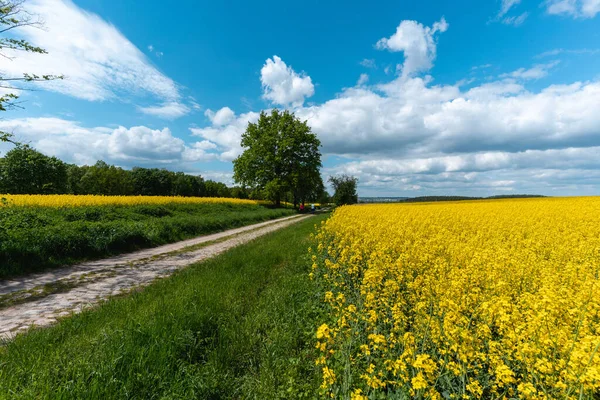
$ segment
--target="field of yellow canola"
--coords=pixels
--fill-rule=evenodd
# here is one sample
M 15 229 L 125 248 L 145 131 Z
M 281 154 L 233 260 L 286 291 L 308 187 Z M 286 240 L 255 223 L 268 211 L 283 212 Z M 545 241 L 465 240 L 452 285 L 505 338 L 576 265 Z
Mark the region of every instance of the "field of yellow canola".
M 316 333 L 323 392 L 335 398 L 400 398 L 569 399 L 596 398 L 600 390 L 600 197 L 506 200 L 445 203 L 347 206 L 337 209 L 316 235 L 316 249 L 312 249 L 313 269 L 310 276 L 320 288 L 329 313 Z
M 246 200 L 230 198 L 187 197 L 159 196 L 113 196 L 91 195 L 0 195 L 0 205 L 27 206 L 60 207 L 94 206 L 111 205 L 129 205 L 152 204 L 163 204 L 176 203 L 183 204 L 216 203 L 251 204 L 258 204 L 253 200 Z

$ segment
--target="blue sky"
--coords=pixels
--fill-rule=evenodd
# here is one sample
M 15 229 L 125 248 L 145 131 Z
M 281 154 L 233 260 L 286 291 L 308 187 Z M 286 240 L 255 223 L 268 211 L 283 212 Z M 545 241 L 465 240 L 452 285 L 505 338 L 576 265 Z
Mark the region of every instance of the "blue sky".
M 44 152 L 81 165 L 100 159 L 122 166 L 155 166 L 195 173 L 231 184 L 231 160 L 240 153 L 239 138 L 249 121 L 254 121 L 261 110 L 288 108 L 307 121 L 323 142 L 324 174 L 349 173 L 359 177 L 359 195 L 408 196 L 440 194 L 486 195 L 525 192 L 552 195 L 600 194 L 600 0 L 537 0 L 382 2 L 372 4 L 356 1 L 256 2 L 211 2 L 181 1 L 167 7 L 163 1 L 119 2 L 100 0 L 26 0 L 25 7 L 45 20 L 45 30 L 26 28 L 15 34 L 47 49 L 49 55 L 15 55 L 14 60 L 0 59 L 2 76 L 17 76 L 24 72 L 65 74 L 65 80 L 11 89 L 20 94 L 25 108 L 5 112 L 0 127 Z

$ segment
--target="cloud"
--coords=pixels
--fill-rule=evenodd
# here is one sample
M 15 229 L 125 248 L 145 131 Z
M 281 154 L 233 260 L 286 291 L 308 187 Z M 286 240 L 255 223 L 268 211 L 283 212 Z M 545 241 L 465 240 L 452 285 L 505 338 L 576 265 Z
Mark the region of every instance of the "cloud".
M 376 63 L 374 59 L 363 59 L 359 64 L 364 67 L 367 68 L 376 69 L 377 67 Z
M 439 32 L 445 32 L 449 26 L 444 17 L 439 21 L 434 23 L 432 27 L 427 27 L 417 21 L 407 20 L 401 21 L 394 34 L 388 38 L 382 38 L 376 43 L 375 48 L 382 50 L 388 50 L 392 52 L 403 52 L 404 56 L 404 62 L 402 68 L 402 76 L 407 77 L 431 69 L 436 56 L 436 41 L 434 35 Z
M 206 179 L 214 180 L 215 181 L 224 183 L 229 186 L 233 186 L 235 183 L 233 180 L 233 173 L 226 171 L 218 171 L 211 170 L 207 171 L 203 171 L 202 176 Z
M 523 24 L 529 15 L 529 12 L 524 12 L 518 15 L 508 16 L 507 13 L 514 7 L 521 3 L 521 0 L 502 0 L 501 8 L 496 16 L 487 23 L 495 22 L 499 21 L 506 25 L 519 26 Z
M 511 79 L 506 79 L 504 80 L 491 82 L 482 84 L 471 88 L 463 94 L 465 99 L 483 101 L 495 99 L 509 95 L 516 95 L 525 92 L 525 87 Z
M 205 117 L 206 115 L 214 126 L 220 126 L 225 125 L 231 122 L 235 117 L 235 113 L 228 107 L 224 107 L 215 112 L 209 109 L 205 110 Z
M 465 194 L 486 195 L 497 194 L 501 192 L 559 194 L 569 190 L 577 190 L 579 194 L 586 193 L 594 193 L 595 186 L 600 182 L 600 162 L 597 157 L 600 146 L 589 148 L 571 148 L 556 150 L 529 150 L 515 153 L 505 152 L 486 152 L 462 155 L 406 159 L 402 160 L 388 159 L 349 162 L 330 169 L 327 173 L 334 174 L 345 173 L 357 176 L 364 192 L 377 194 L 382 191 L 393 194 L 418 195 L 422 192 L 433 194 Z
M 261 81 L 264 93 L 262 97 L 278 105 L 284 106 L 291 105 L 295 107 L 300 106 L 304 103 L 305 98 L 311 97 L 314 93 L 314 86 L 310 77 L 302 73 L 298 74 L 279 57 L 275 55 L 272 59 L 267 59 L 265 64 L 261 70 Z
M 486 69 L 492 67 L 493 65 L 488 63 L 488 64 L 479 65 L 471 67 L 471 70 L 474 71 L 482 69 Z
M 600 11 L 600 0 L 547 0 L 545 3 L 547 13 L 557 15 L 565 15 L 577 18 L 594 18 Z
M 24 119 L 0 120 L 0 129 L 14 133 L 16 139 L 22 142 L 31 144 L 40 151 L 46 154 L 56 156 L 65 161 L 78 164 L 93 164 L 99 159 L 125 167 L 138 166 L 155 166 L 159 164 L 176 168 L 182 168 L 189 162 L 216 160 L 216 155 L 210 152 L 214 147 L 202 142 L 186 145 L 183 140 L 174 136 L 168 128 L 154 129 L 143 126 L 109 128 L 105 127 L 86 127 L 75 121 L 56 118 L 22 118 Z M 3 145 L 2 150 L 8 150 L 8 145 Z
M 361 193 L 396 194 L 411 190 L 420 193 L 493 194 L 499 190 L 551 194 L 594 193 L 593 181 L 600 186 L 600 161 L 596 161 L 600 143 L 600 114 L 596 111 L 600 100 L 600 82 L 577 82 L 567 85 L 551 85 L 535 92 L 529 91 L 524 85 L 527 80 L 539 76 L 539 72 L 526 72 L 549 69 L 535 67 L 518 69 L 514 77 L 509 77 L 463 89 L 457 85 L 433 85 L 430 77 L 398 77 L 387 83 L 368 87 L 360 86 L 345 89 L 334 98 L 320 104 L 294 109 L 300 120 L 306 120 L 323 144 L 323 152 L 328 156 L 341 156 L 341 165 L 325 170 L 325 174 L 344 172 L 357 175 L 361 180 Z M 259 116 L 254 113 L 234 117 L 229 124 L 192 130 L 194 134 L 217 144 L 222 160 L 230 160 L 240 153 L 239 140 L 249 121 Z M 568 184 L 566 176 L 575 177 L 575 170 L 582 176 L 595 176 L 587 181 L 581 177 Z
M 145 114 L 151 115 L 162 118 L 167 119 L 175 119 L 183 116 L 187 114 L 191 111 L 190 107 L 182 103 L 177 102 L 173 101 L 174 102 L 163 103 L 162 105 L 158 106 L 138 107 L 138 110 Z
M 367 83 L 369 79 L 369 78 L 368 74 L 362 73 L 359 78 L 357 82 L 357 86 L 361 86 Z
M 206 141 L 213 144 L 219 155 L 220 161 L 231 161 L 242 153 L 242 148 L 240 144 L 242 134 L 245 132 L 249 122 L 254 123 L 258 121 L 259 113 L 253 112 L 237 115 L 229 113 L 230 109 L 228 107 L 224 107 L 216 113 L 207 115 L 213 123 L 213 126 L 202 128 L 190 128 L 192 135 L 200 137 Z M 218 114 L 224 110 L 229 110 L 222 113 L 221 116 L 226 116 L 226 119 L 217 119 L 215 123 Z
M 148 51 L 156 56 L 156 57 L 160 58 L 165 54 L 161 51 L 157 51 L 153 45 L 152 44 L 147 46 Z
M 537 55 L 536 58 L 540 58 L 559 55 L 564 54 L 584 54 L 591 55 L 600 54 L 600 49 L 568 49 L 558 48 L 544 52 Z
M 515 16 L 505 17 L 501 20 L 503 24 L 508 25 L 518 26 L 522 25 L 527 18 L 529 14 L 528 12 L 523 12 L 523 13 L 517 16 Z
M 398 176 L 417 174 L 426 174 L 455 173 L 490 172 L 500 170 L 515 170 L 532 168 L 545 169 L 600 168 L 600 160 L 597 156 L 600 147 L 592 147 L 590 148 L 574 148 L 543 150 L 528 150 L 520 152 L 484 152 L 461 155 L 442 156 L 425 158 L 411 158 L 402 160 L 390 159 L 385 159 L 349 162 L 339 169 L 345 172 L 350 172 L 375 175 Z
M 142 126 L 127 128 L 121 126 L 111 132 L 108 138 L 108 152 L 113 158 L 117 157 L 125 159 L 142 160 L 161 160 L 161 161 L 178 159 L 185 149 L 184 142 L 180 139 L 173 136 L 168 128 L 160 130 L 156 129 L 152 129 Z
M 193 144 L 189 147 L 186 147 L 182 154 L 183 161 L 194 162 L 203 161 L 203 162 L 216 160 L 218 157 L 218 155 L 210 150 L 216 150 L 217 146 L 213 143 L 205 140 Z
M 144 54 L 115 27 L 94 14 L 81 9 L 69 0 L 29 0 L 23 4 L 29 12 L 41 16 L 45 24 L 45 30 L 26 27 L 15 31 L 18 35 L 47 50 L 48 54 L 21 53 L 9 54 L 15 56 L 12 62 L 3 63 L 2 68 L 5 76 L 21 76 L 25 72 L 41 75 L 46 74 L 64 75 L 66 79 L 40 83 L 38 89 L 53 91 L 89 101 L 118 100 L 124 96 L 151 96 L 165 103 L 178 101 L 180 97 L 179 89 L 176 83 L 151 65 Z
M 527 80 L 531 80 L 540 79 L 547 76 L 550 69 L 554 67 L 559 64 L 559 60 L 545 64 L 539 64 L 535 65 L 529 69 L 521 68 L 510 73 L 506 73 L 499 76 L 502 78 L 511 78 Z
M 498 14 L 498 17 L 501 17 L 505 15 L 513 6 L 517 5 L 522 1 L 520 0 L 502 0 L 501 9 Z

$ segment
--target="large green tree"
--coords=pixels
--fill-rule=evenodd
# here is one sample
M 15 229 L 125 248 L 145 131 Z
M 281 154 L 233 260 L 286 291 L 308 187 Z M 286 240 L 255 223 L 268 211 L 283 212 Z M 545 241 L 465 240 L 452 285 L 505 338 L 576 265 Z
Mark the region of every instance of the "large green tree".
M 11 35 L 13 29 L 24 27 L 42 28 L 43 24 L 39 18 L 26 11 L 23 6 L 26 0 L 0 0 L 0 59 L 12 60 L 17 52 L 27 52 L 45 54 L 47 53 L 44 49 L 33 45 L 25 40 L 16 38 Z M 7 89 L 6 93 L 0 96 L 0 111 L 5 111 L 14 107 L 18 107 L 16 89 L 21 90 L 25 90 L 28 88 L 20 87 L 16 87 L 19 83 L 39 81 L 46 81 L 56 79 L 62 79 L 62 76 L 52 75 L 39 75 L 25 73 L 21 76 L 5 76 L 0 69 L 0 89 Z M 12 142 L 12 133 L 0 131 L 0 141 L 7 141 Z
M 7 153 L 0 164 L 0 193 L 23 194 L 57 194 L 66 192 L 68 188 L 68 184 L 67 165 L 56 157 L 49 157 L 26 145 L 18 145 Z
M 333 200 L 336 205 L 354 204 L 358 203 L 357 187 L 358 179 L 354 177 L 346 175 L 342 175 L 338 176 L 330 176 L 329 181 L 333 187 L 335 192 L 333 198 Z
M 278 207 L 285 192 L 291 191 L 294 196 L 294 203 L 301 202 L 308 199 L 314 186 L 318 186 L 322 182 L 319 172 L 321 165 L 320 142 L 305 121 L 301 121 L 288 111 L 281 112 L 275 108 L 270 114 L 262 112 L 257 123 L 250 123 L 242 137 L 241 144 L 244 149 L 244 153 L 234 160 L 234 180 L 245 186 L 263 191 L 266 197 L 275 202 Z

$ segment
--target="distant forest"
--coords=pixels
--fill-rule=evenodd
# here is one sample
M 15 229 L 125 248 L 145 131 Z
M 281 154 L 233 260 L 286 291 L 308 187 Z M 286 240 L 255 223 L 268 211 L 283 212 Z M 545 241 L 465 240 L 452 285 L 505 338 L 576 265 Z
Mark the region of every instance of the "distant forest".
M 138 167 L 128 170 L 100 161 L 90 166 L 80 166 L 66 163 L 55 157 L 49 157 L 26 145 L 19 145 L 0 158 L 0 193 L 15 194 L 57 194 L 128 195 L 181 196 L 251 198 L 258 198 L 259 194 L 240 187 L 229 187 L 223 183 L 204 178 L 199 175 L 193 175 L 156 168 L 144 168 Z

